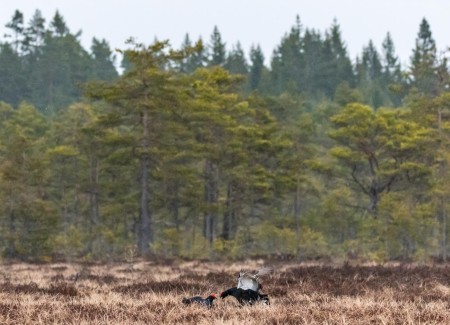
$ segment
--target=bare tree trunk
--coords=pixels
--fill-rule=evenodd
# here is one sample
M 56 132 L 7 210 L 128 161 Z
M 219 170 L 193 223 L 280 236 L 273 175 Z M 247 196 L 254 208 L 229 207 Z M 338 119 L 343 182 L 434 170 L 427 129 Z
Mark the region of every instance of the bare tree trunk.
M 299 249 L 298 249 L 300 241 L 301 232 L 300 227 L 300 220 L 301 206 L 300 189 L 300 185 L 298 180 L 297 179 L 296 192 L 295 190 L 294 203 L 294 217 L 296 233 L 297 243 L 297 250 L 296 248 L 297 256 L 299 253 Z
M 140 195 L 140 207 L 138 235 L 138 249 L 140 254 L 143 255 L 150 253 L 150 245 L 152 244 L 153 240 L 152 218 L 150 206 L 149 181 L 149 177 L 150 159 L 148 155 L 149 142 L 148 138 L 149 134 L 149 119 L 148 112 L 144 111 L 142 115 L 143 136 L 142 143 L 142 147 L 143 153 L 140 158 L 141 166 Z
M 99 171 L 99 162 L 97 158 L 91 156 L 90 159 L 90 176 L 89 174 L 90 192 L 89 198 L 90 204 L 90 219 L 91 226 L 97 225 L 99 221 L 99 215 L 98 198 L 99 192 L 98 194 Z
M 175 226 L 177 233 L 179 232 L 180 224 L 179 209 L 180 211 L 180 200 L 179 195 L 180 187 L 179 183 L 176 179 L 175 182 L 168 185 L 166 190 L 167 192 L 167 196 L 170 198 L 168 206 L 172 216 L 172 220 Z
M 177 194 L 175 198 L 172 203 L 171 207 L 172 213 L 173 218 L 177 232 L 179 232 L 180 227 L 179 208 L 179 203 L 178 192 L 178 188 L 177 190 Z
M 9 231 L 8 236 L 8 241 L 6 251 L 8 253 L 6 253 L 8 257 L 15 257 L 17 253 L 15 241 L 16 233 L 16 224 L 15 226 L 16 220 L 15 215 L 11 208 L 11 211 L 9 211 L 8 230 Z
M 441 220 L 442 234 L 441 249 L 442 255 L 442 259 L 445 263 L 447 259 L 447 225 L 446 204 L 446 200 L 445 196 L 441 196 L 441 206 L 442 222 Z M 438 110 L 438 129 L 441 139 L 443 138 L 442 131 L 442 112 L 440 108 Z M 448 167 L 442 162 L 439 169 L 440 179 L 444 179 L 446 174 L 448 173 Z
M 90 160 L 89 186 L 89 197 L 90 215 L 89 226 L 88 224 L 89 229 L 88 229 L 90 236 L 88 246 L 89 251 L 92 251 L 92 247 L 95 236 L 95 226 L 99 224 L 99 202 L 98 198 L 99 192 L 98 194 L 99 171 L 99 162 L 97 158 L 91 155 Z
M 205 187 L 205 201 L 206 209 L 204 217 L 204 230 L 203 228 L 204 236 L 211 245 L 215 237 L 216 217 L 216 213 L 217 193 L 218 191 L 217 186 L 217 182 L 213 164 L 208 158 L 205 163 L 204 171 Z
M 442 206 L 442 258 L 443 262 L 446 262 L 447 260 L 447 219 L 445 203 L 446 203 L 444 199 L 443 197 L 441 202 Z
M 369 206 L 369 210 L 375 218 L 376 216 L 377 218 L 377 210 L 379 197 L 378 196 L 379 194 L 376 188 L 376 185 L 375 185 L 371 187 L 369 191 L 370 202 Z
M 237 229 L 236 218 L 236 212 L 233 200 L 233 187 L 231 182 L 229 182 L 227 187 L 227 191 L 226 208 L 224 215 L 224 220 L 222 234 L 223 239 L 230 240 L 234 239 L 235 234 Z

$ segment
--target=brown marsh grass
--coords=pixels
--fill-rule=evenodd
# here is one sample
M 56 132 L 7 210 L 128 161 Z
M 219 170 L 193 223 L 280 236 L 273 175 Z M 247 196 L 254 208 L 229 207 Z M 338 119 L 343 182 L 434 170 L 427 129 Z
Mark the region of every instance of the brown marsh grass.
M 136 263 L 85 265 L 65 263 L 53 264 L 38 264 L 8 263 L 0 265 L 0 324 L 229 324 L 450 324 L 450 265 L 383 265 L 343 266 L 285 263 L 274 262 L 275 273 L 265 279 L 263 292 L 269 294 L 271 306 L 260 305 L 240 307 L 232 296 L 224 300 L 217 299 L 212 311 L 197 305 L 186 306 L 181 304 L 182 297 L 217 293 L 236 285 L 236 275 L 241 268 L 256 270 L 264 265 L 263 261 L 254 261 L 235 263 L 176 262 L 163 264 L 142 261 Z

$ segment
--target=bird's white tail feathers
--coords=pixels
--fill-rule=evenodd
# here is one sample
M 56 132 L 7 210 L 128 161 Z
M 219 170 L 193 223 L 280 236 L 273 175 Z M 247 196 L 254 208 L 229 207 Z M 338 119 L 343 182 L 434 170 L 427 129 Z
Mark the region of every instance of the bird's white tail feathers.
M 258 277 L 259 277 L 267 275 L 273 272 L 273 268 L 271 267 L 265 267 L 263 268 L 262 268 L 253 276 Z

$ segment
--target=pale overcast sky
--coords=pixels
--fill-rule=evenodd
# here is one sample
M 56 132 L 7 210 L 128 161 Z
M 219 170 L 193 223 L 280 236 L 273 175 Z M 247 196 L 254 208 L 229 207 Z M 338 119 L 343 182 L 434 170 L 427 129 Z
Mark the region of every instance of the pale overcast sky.
M 187 32 L 194 41 L 201 35 L 204 41 L 208 42 L 214 26 L 217 25 L 228 49 L 239 40 L 247 54 L 252 44 L 260 44 L 266 56 L 266 65 L 270 62 L 273 49 L 279 44 L 282 37 L 295 23 L 295 18 L 298 13 L 303 27 L 313 28 L 322 32 L 329 28 L 335 17 L 341 27 L 342 34 L 352 59 L 361 53 L 362 48 L 371 38 L 379 50 L 387 32 L 391 33 L 398 54 L 404 64 L 409 62 L 421 20 L 425 17 L 430 24 L 433 35 L 437 43 L 438 50 L 443 51 L 450 46 L 450 0 L 208 0 L 16 0 L 12 1 L 2 0 L 0 14 L 0 36 L 6 32 L 4 25 L 11 20 L 13 13 L 17 9 L 24 13 L 26 24 L 30 20 L 35 10 L 40 9 L 48 24 L 58 9 L 64 18 L 71 32 L 82 30 L 81 40 L 84 47 L 89 49 L 93 37 L 106 39 L 113 48 L 124 48 L 124 41 L 131 36 L 144 43 L 149 44 L 155 39 L 169 39 L 174 48 L 180 46 Z

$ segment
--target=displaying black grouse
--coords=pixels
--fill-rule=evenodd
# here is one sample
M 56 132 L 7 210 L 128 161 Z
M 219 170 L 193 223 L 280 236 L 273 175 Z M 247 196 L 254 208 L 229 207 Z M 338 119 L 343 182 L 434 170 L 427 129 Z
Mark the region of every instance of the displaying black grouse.
M 216 297 L 215 294 L 212 294 L 207 297 L 208 298 L 203 298 L 200 296 L 196 296 L 189 298 L 183 298 L 182 301 L 183 304 L 189 305 L 193 303 L 196 303 L 201 304 L 207 307 L 208 308 L 212 308 L 213 306 L 213 300 L 217 298 Z
M 233 287 L 221 293 L 220 296 L 223 299 L 227 297 L 228 296 L 232 296 L 236 298 L 241 305 L 253 305 L 255 302 L 260 301 L 269 306 L 270 302 L 267 294 L 260 294 L 259 292 L 249 289 L 245 290 L 241 288 Z
M 266 267 L 261 269 L 256 273 L 252 275 L 247 272 L 242 270 L 239 274 L 237 288 L 239 288 L 245 290 L 250 290 L 248 289 L 258 292 L 262 287 L 262 286 L 259 281 L 260 277 L 269 274 L 274 270 L 270 267 Z

